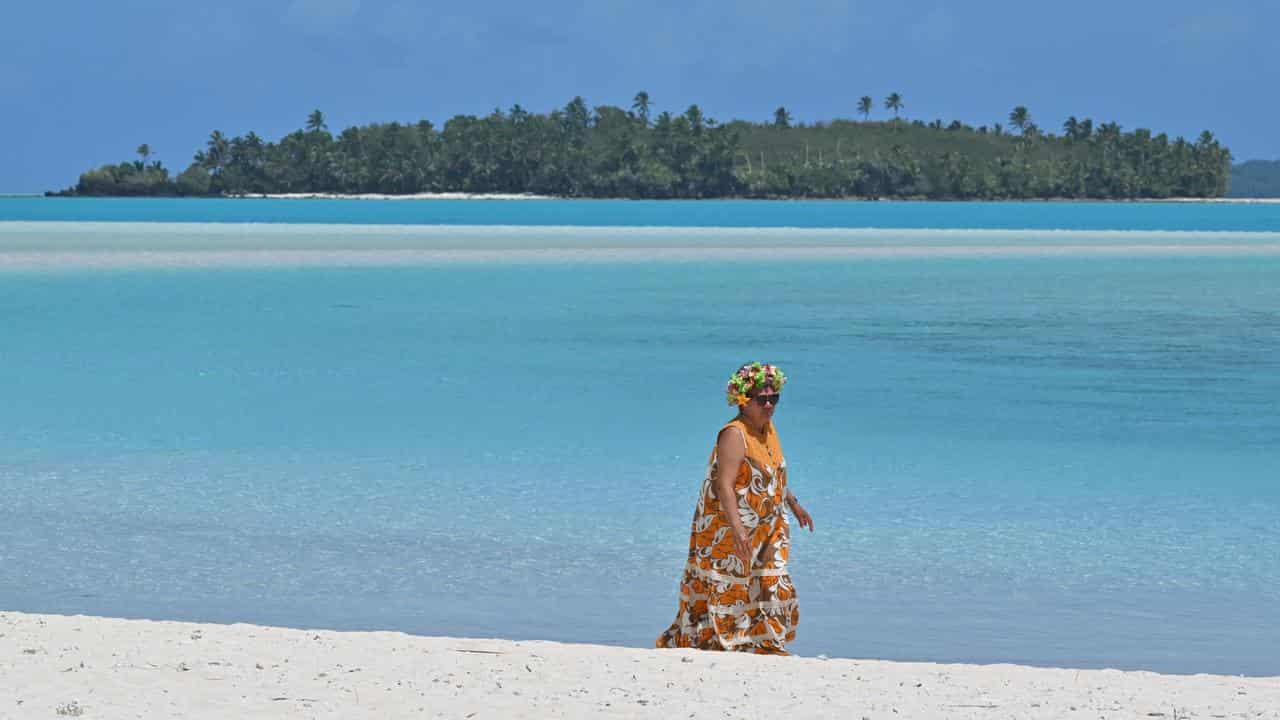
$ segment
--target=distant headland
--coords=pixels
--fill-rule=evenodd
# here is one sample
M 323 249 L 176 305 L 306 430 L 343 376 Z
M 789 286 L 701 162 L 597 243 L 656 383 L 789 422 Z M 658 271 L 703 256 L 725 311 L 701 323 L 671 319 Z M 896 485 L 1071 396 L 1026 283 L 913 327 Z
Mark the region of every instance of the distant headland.
M 1230 190 L 1227 197 L 1236 198 L 1280 198 L 1280 161 L 1251 160 L 1234 166 L 1232 170 Z
M 871 120 L 878 103 L 864 95 L 854 104 L 861 120 L 840 119 L 814 124 L 793 123 L 786 108 L 778 107 L 771 122 L 715 122 L 694 104 L 680 114 L 654 113 L 650 96 L 640 91 L 629 108 L 603 105 L 591 109 L 580 96 L 548 114 L 531 113 L 518 105 L 483 116 L 457 115 L 438 128 L 426 119 L 415 124 L 381 123 L 348 128 L 333 136 L 320 109 L 310 113 L 304 127 L 272 142 L 253 133 L 229 138 L 216 129 L 189 165 L 174 178 L 145 143 L 137 148 L 138 159 L 83 172 L 75 186 L 47 195 L 99 196 L 409 195 L 435 193 L 602 198 L 829 198 L 962 200 L 1218 198 L 1227 193 L 1232 173 L 1230 152 L 1207 130 L 1193 141 L 1140 128 L 1126 133 L 1118 123 L 1068 117 L 1058 133 L 1042 130 L 1025 106 L 1013 107 L 1006 122 L 976 127 L 956 121 L 904 119 L 905 99 L 893 92 L 879 104 L 892 118 Z

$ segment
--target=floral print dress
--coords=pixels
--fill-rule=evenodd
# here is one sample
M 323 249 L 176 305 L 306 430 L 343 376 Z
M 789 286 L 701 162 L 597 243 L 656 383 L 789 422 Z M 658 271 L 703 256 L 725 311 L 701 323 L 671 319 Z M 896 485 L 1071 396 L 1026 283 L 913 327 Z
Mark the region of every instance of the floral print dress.
M 746 457 L 738 469 L 734 485 L 739 516 L 751 536 L 752 556 L 751 567 L 746 569 L 734 551 L 733 533 L 714 490 L 719 465 L 713 449 L 693 520 L 687 561 L 680 588 L 680 599 L 675 622 L 655 641 L 658 648 L 677 647 L 754 652 L 764 654 L 787 654 L 785 643 L 793 640 L 799 617 L 796 596 L 787 568 L 790 542 L 788 524 L 783 511 L 787 491 L 785 463 L 773 424 L 768 424 L 763 437 L 753 434 L 739 418 L 723 426 L 737 428 L 746 443 Z

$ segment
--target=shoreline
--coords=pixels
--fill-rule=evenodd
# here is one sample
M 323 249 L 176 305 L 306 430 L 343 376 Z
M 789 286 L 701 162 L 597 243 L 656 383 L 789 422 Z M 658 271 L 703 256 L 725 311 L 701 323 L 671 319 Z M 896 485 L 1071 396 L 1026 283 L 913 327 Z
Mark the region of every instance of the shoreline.
M 1241 198 L 1223 197 L 1221 198 L 1169 198 L 1156 200 L 1134 201 L 1135 202 L 1159 202 L 1182 203 L 1230 204 L 1280 204 L 1280 198 Z
M 55 716 L 224 718 L 337 717 L 643 717 L 666 718 L 744 716 L 919 718 L 958 717 L 1280 717 L 1280 677 L 1256 678 L 1216 675 L 1164 675 L 1150 672 L 797 657 L 772 657 L 687 650 L 662 650 L 548 642 L 413 636 L 397 632 L 347 632 L 38 614 L 0 611 L 0 672 L 6 679 L 0 702 L 5 717 L 44 718 Z
M 1006 199 L 1000 200 L 905 198 L 877 198 L 857 196 L 834 198 L 779 197 L 761 198 L 735 196 L 699 199 L 677 198 L 660 199 L 621 197 L 596 198 L 506 193 L 477 193 L 443 192 L 400 195 L 370 193 L 362 194 L 322 193 L 273 193 L 224 196 L 228 199 L 312 199 L 335 200 L 616 200 L 661 202 L 666 201 L 689 202 L 707 201 L 820 202 L 895 202 L 912 203 L 927 202 L 960 203 L 1006 202 L 1015 203 L 1116 203 L 1123 204 L 1160 203 L 1254 204 L 1280 204 L 1280 198 L 1197 198 L 1193 197 L 1117 199 L 1067 198 Z
M 0 198 L 30 198 L 34 197 L 119 199 L 123 198 L 146 199 L 266 199 L 289 200 L 379 200 L 410 201 L 419 200 L 532 201 L 565 200 L 590 201 L 687 202 L 739 201 L 748 202 L 826 202 L 879 203 L 967 203 L 1134 204 L 1157 203 L 1194 204 L 1280 204 L 1280 197 L 1224 197 L 1210 198 L 1188 197 L 1116 199 L 1086 198 L 1027 198 L 981 199 L 974 198 L 878 197 L 851 196 L 834 198 L 814 197 L 758 197 L 732 196 L 708 198 L 573 197 L 526 193 L 490 193 L 444 192 L 404 194 L 363 193 L 299 192 L 295 193 L 253 193 L 211 196 L 179 196 L 167 195 L 145 196 L 112 195 L 6 194 L 0 194 Z
M 539 195 L 527 193 L 486 193 L 443 192 L 439 193 L 420 193 L 401 195 L 374 193 L 355 194 L 333 193 L 268 193 L 222 196 L 226 199 L 310 199 L 333 200 L 505 200 L 552 200 L 567 199 L 555 196 Z

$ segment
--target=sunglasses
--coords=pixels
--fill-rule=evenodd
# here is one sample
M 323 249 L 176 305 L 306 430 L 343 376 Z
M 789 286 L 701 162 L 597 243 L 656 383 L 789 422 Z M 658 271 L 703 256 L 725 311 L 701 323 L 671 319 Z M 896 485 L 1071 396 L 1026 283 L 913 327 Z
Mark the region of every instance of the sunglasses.
M 765 406 L 770 403 L 776 407 L 780 400 L 780 393 L 773 393 L 771 394 L 761 394 L 754 397 L 753 399 L 755 403 L 761 406 Z

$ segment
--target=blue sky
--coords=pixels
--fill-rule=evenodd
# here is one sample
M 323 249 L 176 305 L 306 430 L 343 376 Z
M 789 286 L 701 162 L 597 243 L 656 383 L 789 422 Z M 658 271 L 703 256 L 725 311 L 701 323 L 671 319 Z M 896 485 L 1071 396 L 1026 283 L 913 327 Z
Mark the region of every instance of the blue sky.
M 977 125 L 1005 121 L 1012 106 L 1025 104 L 1041 127 L 1056 129 L 1069 114 L 1192 137 L 1209 128 L 1241 159 L 1280 159 L 1280 55 L 1274 49 L 1280 1 L 1200 1 L 946 2 L 939 0 L 649 0 L 582 0 L 431 2 L 420 0 L 94 0 L 5 0 L 0 42 L 0 191 L 38 191 L 71 185 L 86 168 L 132 158 L 136 146 L 146 141 L 172 172 L 183 169 L 214 128 L 233 136 L 252 130 L 272 140 L 301 125 L 313 107 L 325 111 L 331 129 L 377 121 L 430 119 L 439 125 L 456 113 L 483 113 L 517 103 L 544 112 L 580 94 L 591 104 L 629 105 L 636 90 L 648 90 L 658 110 L 680 111 L 697 102 L 710 118 L 766 120 L 782 104 L 801 122 L 853 116 L 858 96 L 882 97 L 901 92 L 909 118 L 960 120 Z

